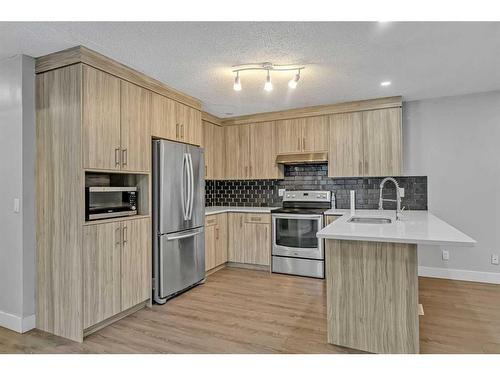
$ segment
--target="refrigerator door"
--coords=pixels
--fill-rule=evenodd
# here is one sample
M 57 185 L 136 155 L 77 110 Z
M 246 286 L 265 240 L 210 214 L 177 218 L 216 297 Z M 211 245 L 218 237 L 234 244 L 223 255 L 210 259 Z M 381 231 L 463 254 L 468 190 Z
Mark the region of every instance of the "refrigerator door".
M 164 234 L 192 228 L 191 224 L 187 219 L 188 209 L 190 205 L 189 199 L 190 195 L 189 156 L 188 158 L 187 147 L 185 144 L 162 140 L 160 141 L 154 141 L 153 154 L 153 182 L 154 190 L 153 194 L 154 208 L 154 219 L 157 233 Z
M 169 234 L 165 234 L 158 237 L 159 245 L 159 294 L 160 299 L 167 299 L 172 296 L 201 281 L 205 278 L 204 227 Z
M 187 151 L 189 162 L 190 188 L 190 197 L 188 209 L 188 219 L 189 227 L 193 228 L 194 227 L 203 226 L 205 217 L 205 184 L 204 175 L 205 169 L 204 150 L 194 146 L 187 146 Z

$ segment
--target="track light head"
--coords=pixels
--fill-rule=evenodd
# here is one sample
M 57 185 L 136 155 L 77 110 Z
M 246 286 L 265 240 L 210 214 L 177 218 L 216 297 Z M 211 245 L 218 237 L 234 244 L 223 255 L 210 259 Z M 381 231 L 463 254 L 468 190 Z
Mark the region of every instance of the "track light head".
M 242 88 L 239 75 L 239 72 L 237 72 L 234 83 L 233 87 L 234 91 L 241 91 Z
M 264 90 L 269 92 L 273 90 L 273 86 L 272 84 L 269 69 L 267 72 L 267 76 L 265 85 L 264 86 Z

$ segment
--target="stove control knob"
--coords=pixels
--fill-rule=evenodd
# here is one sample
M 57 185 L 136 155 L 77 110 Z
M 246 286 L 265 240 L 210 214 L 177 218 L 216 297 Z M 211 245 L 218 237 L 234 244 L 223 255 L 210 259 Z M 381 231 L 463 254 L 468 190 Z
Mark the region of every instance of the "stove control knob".
M 292 198 L 295 198 L 295 195 L 293 193 Z

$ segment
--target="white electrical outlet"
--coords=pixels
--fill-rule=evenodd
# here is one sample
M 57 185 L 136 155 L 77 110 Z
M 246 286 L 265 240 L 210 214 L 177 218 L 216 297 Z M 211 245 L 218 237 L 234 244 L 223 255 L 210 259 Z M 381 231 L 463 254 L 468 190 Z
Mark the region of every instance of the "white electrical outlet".
M 498 265 L 499 263 L 499 255 L 497 254 L 492 254 L 491 257 L 491 264 Z
M 442 260 L 447 261 L 449 260 L 449 251 L 447 250 L 442 250 Z
M 400 197 L 402 198 L 405 197 L 405 189 L 403 188 L 399 188 L 400 193 Z
M 14 198 L 14 202 L 13 209 L 14 213 L 19 213 L 20 211 L 20 199 L 18 198 Z
M 286 189 L 278 189 L 278 196 L 282 197 L 282 195 L 283 197 Z

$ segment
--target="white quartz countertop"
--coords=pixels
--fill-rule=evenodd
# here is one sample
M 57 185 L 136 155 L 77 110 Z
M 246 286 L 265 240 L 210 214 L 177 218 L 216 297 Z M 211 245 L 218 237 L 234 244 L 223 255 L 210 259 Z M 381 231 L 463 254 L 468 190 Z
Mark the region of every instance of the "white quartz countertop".
M 348 221 L 351 217 L 350 210 L 343 210 L 333 209 L 325 212 L 325 215 L 342 215 L 342 216 L 318 232 L 316 237 L 328 239 L 352 240 L 382 242 L 403 243 L 426 245 L 441 245 L 474 246 L 477 242 L 467 235 L 427 211 L 404 211 L 401 215 L 399 220 L 395 220 L 395 211 L 387 210 L 356 210 L 354 216 L 365 217 L 384 217 L 392 219 L 391 223 L 384 224 L 350 223 Z
M 205 215 L 210 215 L 223 213 L 228 212 L 232 212 L 253 213 L 270 213 L 272 209 L 278 208 L 276 207 L 251 207 L 231 206 L 211 206 L 209 207 L 205 207 Z

